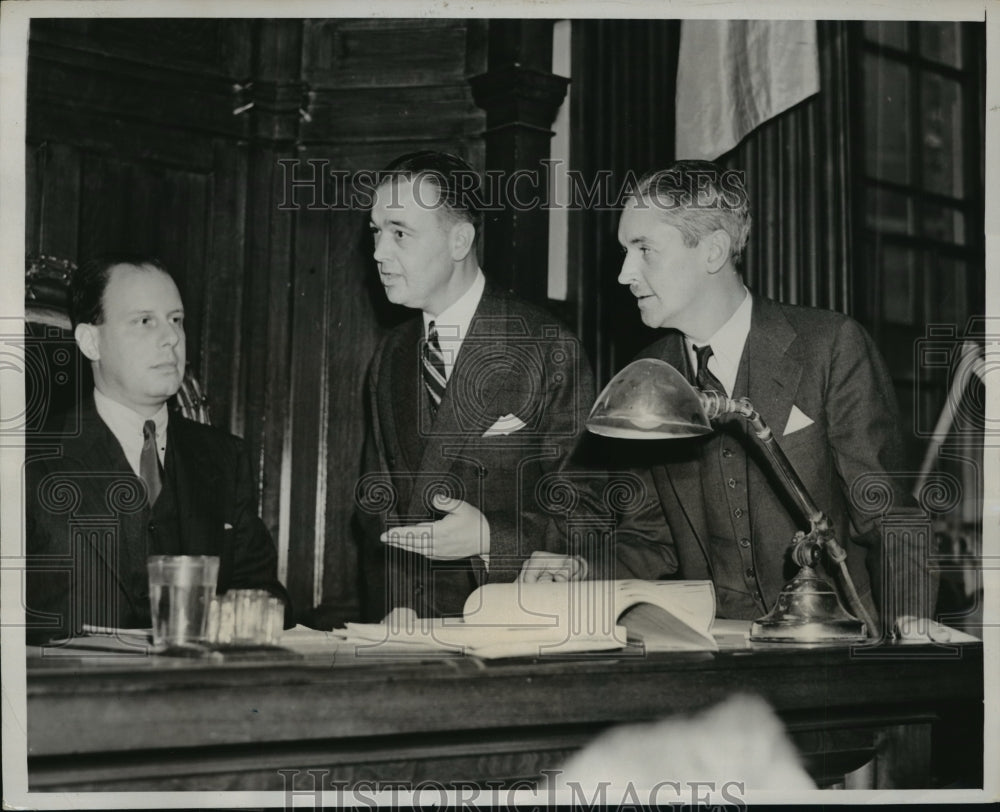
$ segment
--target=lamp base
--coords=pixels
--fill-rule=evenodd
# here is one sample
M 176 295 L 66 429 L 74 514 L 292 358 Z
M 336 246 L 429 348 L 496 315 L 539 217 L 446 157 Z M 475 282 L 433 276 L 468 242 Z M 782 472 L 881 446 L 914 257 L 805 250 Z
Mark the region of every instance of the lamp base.
M 803 567 L 793 580 L 787 584 L 779 595 L 776 605 L 766 616 L 754 622 L 751 627 L 750 640 L 760 642 L 785 642 L 802 644 L 836 642 L 858 642 L 866 639 L 867 631 L 865 623 L 850 615 L 843 607 L 833 586 L 810 567 Z

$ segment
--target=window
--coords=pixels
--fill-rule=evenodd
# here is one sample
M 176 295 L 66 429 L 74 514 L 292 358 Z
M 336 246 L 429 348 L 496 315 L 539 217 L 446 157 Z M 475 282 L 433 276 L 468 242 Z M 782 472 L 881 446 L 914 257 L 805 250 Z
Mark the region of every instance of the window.
M 927 439 L 945 403 L 949 378 L 947 366 L 921 364 L 919 348 L 932 326 L 939 337 L 953 331 L 957 353 L 970 328 L 970 318 L 984 311 L 983 182 L 983 25 L 954 22 L 859 22 L 855 98 L 859 100 L 855 162 L 857 185 L 855 311 L 871 329 L 888 360 L 903 413 L 905 436 L 910 439 L 909 464 L 919 465 Z

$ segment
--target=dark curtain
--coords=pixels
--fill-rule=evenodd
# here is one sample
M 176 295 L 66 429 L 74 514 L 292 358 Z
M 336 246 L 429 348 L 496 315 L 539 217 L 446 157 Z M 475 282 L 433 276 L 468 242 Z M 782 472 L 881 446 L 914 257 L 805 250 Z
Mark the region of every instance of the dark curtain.
M 759 127 L 719 161 L 729 167 L 745 171 L 754 222 L 744 264 L 746 282 L 753 291 L 784 302 L 852 312 L 851 261 L 851 175 L 847 23 L 840 21 L 819 21 L 818 26 L 821 92 Z
M 753 291 L 778 300 L 852 312 L 851 161 L 847 22 L 822 20 L 818 24 L 821 92 L 758 128 L 718 162 L 745 171 L 754 222 L 744 264 L 746 282 Z M 641 21 L 606 21 L 574 20 L 573 53 L 571 163 L 583 179 L 596 178 L 604 170 L 614 199 L 631 171 L 636 176 L 673 163 L 677 60 L 681 23 L 675 20 Z M 616 236 L 620 208 L 606 195 L 607 206 L 581 206 L 571 214 L 570 237 L 571 290 L 576 312 L 567 314 L 583 339 L 601 386 L 657 335 L 641 324 L 630 296 L 616 283 L 622 256 Z
M 599 184 L 599 205 L 579 205 L 571 212 L 569 257 L 571 297 L 577 308 L 567 319 L 574 324 L 594 365 L 599 387 L 653 338 L 653 333 L 640 323 L 632 297 L 615 282 L 623 259 L 616 237 L 620 206 L 615 205 L 629 171 L 638 175 L 670 164 L 674 154 L 674 103 L 680 24 L 675 20 L 574 20 L 572 30 L 571 163 L 584 183 Z

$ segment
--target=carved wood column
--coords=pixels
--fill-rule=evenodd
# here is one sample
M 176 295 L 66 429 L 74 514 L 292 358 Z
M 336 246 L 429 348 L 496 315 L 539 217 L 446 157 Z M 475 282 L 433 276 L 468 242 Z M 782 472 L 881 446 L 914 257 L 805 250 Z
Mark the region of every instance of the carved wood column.
M 304 552 L 287 538 L 296 527 L 282 531 L 280 519 L 281 487 L 288 422 L 292 364 L 290 338 L 294 212 L 277 208 L 283 194 L 284 172 L 278 160 L 297 157 L 300 110 L 306 89 L 301 79 L 302 20 L 269 20 L 257 22 L 254 32 L 256 43 L 252 77 L 244 89 L 250 132 L 247 241 L 247 278 L 242 301 L 233 304 L 243 309 L 239 392 L 243 402 L 233 403 L 234 430 L 245 437 L 259 471 L 260 514 L 288 566 L 283 578 L 296 608 L 309 607 L 312 587 L 311 540 Z
M 551 73 L 553 21 L 549 20 L 493 20 L 490 24 L 487 72 L 469 79 L 475 103 L 487 113 L 485 169 L 489 172 L 502 171 L 499 188 L 505 191 L 500 209 L 486 213 L 484 267 L 491 279 L 532 301 L 545 303 L 547 290 L 548 211 L 541 205 L 547 188 L 542 160 L 549 158 L 552 123 L 565 96 L 569 80 Z M 534 182 L 528 178 L 514 186 L 511 181 L 518 170 L 536 173 Z M 509 198 L 519 195 L 526 205 L 519 205 Z

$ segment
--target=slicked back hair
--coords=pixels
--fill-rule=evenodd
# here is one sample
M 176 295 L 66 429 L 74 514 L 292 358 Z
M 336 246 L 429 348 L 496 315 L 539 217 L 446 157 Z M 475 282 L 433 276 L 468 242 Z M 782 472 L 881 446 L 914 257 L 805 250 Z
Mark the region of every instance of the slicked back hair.
M 694 247 L 707 235 L 719 229 L 723 230 L 730 236 L 731 244 L 730 255 L 734 265 L 739 265 L 748 240 L 752 222 L 743 171 L 725 169 L 710 161 L 684 160 L 676 163 L 669 169 L 652 172 L 642 177 L 630 198 L 637 206 L 648 205 L 657 210 L 665 221 L 680 230 L 686 246 Z
M 172 277 L 162 263 L 154 257 L 135 253 L 122 253 L 105 254 L 88 260 L 79 266 L 72 274 L 70 284 L 69 316 L 74 330 L 78 324 L 100 324 L 104 321 L 103 298 L 110 276 L 110 270 L 117 265 L 146 266 L 154 268 Z
M 464 159 L 449 153 L 426 150 L 404 154 L 393 161 L 377 176 L 380 187 L 394 179 L 418 180 L 427 179 L 435 185 L 440 194 L 439 203 L 445 212 L 454 219 L 470 223 L 475 227 L 477 238 L 482 227 L 481 192 L 482 183 L 480 175 Z

